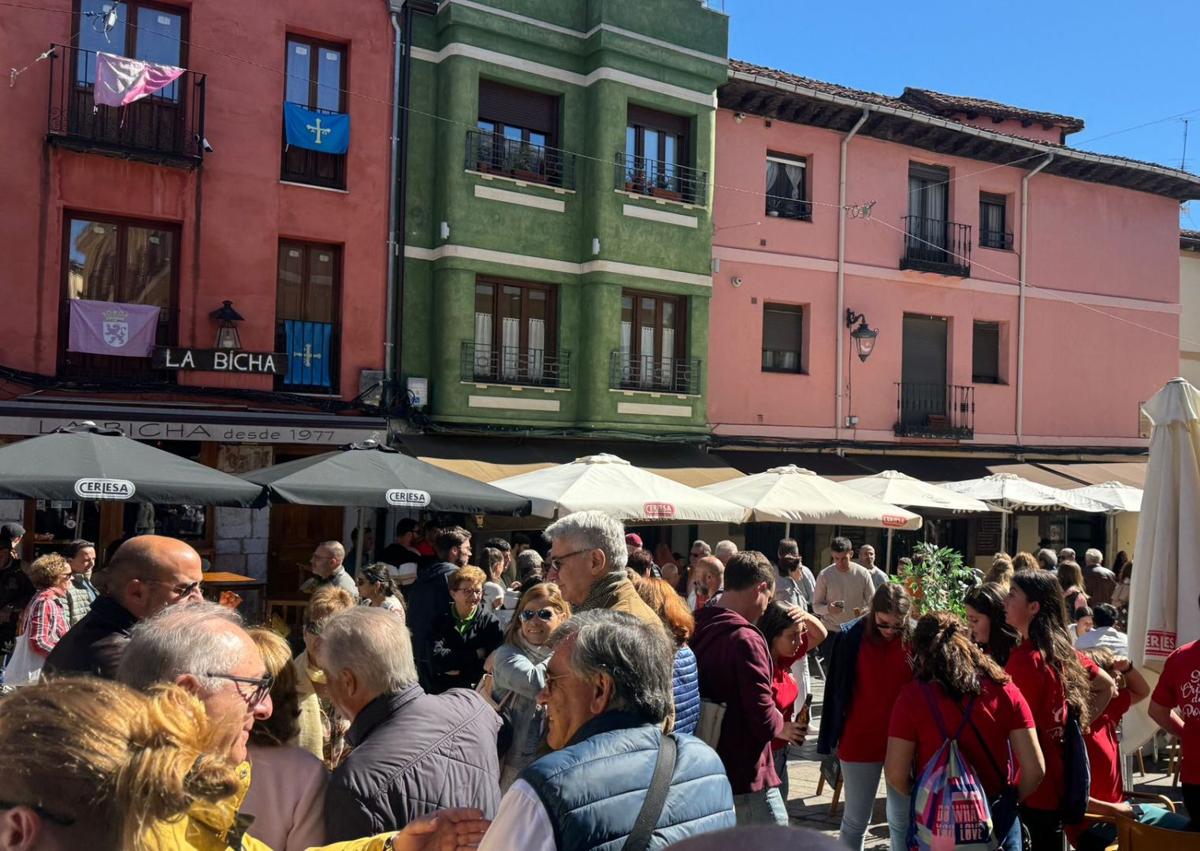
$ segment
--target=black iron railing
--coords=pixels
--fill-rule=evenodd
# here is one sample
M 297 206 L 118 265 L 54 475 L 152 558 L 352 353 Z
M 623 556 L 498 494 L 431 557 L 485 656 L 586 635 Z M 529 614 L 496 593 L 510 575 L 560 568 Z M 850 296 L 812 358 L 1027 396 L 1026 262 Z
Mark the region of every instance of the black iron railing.
M 55 43 L 50 58 L 49 93 L 47 112 L 47 131 L 50 142 L 80 150 L 99 151 L 145 161 L 188 167 L 200 166 L 204 154 L 205 74 L 189 71 L 160 91 L 119 108 L 95 104 L 96 52 Z
M 901 259 L 899 268 L 969 277 L 970 273 L 971 226 L 938 219 L 910 215 L 904 217 L 905 233 L 904 253 Z
M 980 229 L 978 242 L 980 247 L 1004 250 L 1011 250 L 1013 247 L 1013 234 L 1009 232 L 986 230 Z
M 974 399 L 972 386 L 900 382 L 896 384 L 897 390 L 897 418 L 894 429 L 896 436 L 959 439 L 971 439 L 974 433 Z
M 285 130 L 282 142 L 283 148 L 281 172 L 281 180 L 334 189 L 345 189 L 347 182 L 347 155 L 322 152 L 294 145 L 288 145 Z M 335 115 L 341 114 L 333 110 L 306 107 L 316 113 Z
M 696 395 L 700 393 L 702 376 L 700 359 L 632 355 L 618 351 L 613 351 L 610 360 L 610 387 L 614 389 L 632 389 Z
M 542 349 L 486 345 L 464 340 L 461 349 L 461 379 L 466 381 L 563 388 L 570 388 L 570 352 L 548 353 Z
M 507 138 L 490 132 L 473 129 L 467 131 L 465 168 L 486 173 L 496 173 L 533 183 L 541 183 L 566 189 L 574 189 L 576 158 L 574 154 L 550 147 Z
M 638 194 L 697 204 L 705 204 L 707 175 L 704 171 L 675 163 L 659 161 L 631 154 L 618 153 L 614 164 L 616 188 Z
M 808 201 L 768 194 L 766 198 L 766 209 L 768 216 L 805 221 L 811 221 L 812 213 L 812 204 Z

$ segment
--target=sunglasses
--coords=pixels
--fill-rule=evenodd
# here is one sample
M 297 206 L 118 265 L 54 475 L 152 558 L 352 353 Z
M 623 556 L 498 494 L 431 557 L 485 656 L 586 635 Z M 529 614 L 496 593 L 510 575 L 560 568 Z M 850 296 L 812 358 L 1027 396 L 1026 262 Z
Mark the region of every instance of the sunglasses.
M 881 623 L 877 620 L 875 623 L 876 628 L 880 631 L 889 632 L 897 632 L 903 629 L 903 625 L 892 625 Z
M 179 598 L 185 598 L 201 592 L 203 583 L 201 579 L 193 582 L 179 584 L 172 586 L 171 591 Z M 167 585 L 170 583 L 160 580 L 149 580 L 143 579 L 142 582 L 153 584 Z
M 547 607 L 539 610 L 525 609 L 520 614 L 520 619 L 524 622 L 528 622 L 536 618 L 549 622 L 554 616 L 555 612 Z
M 209 672 L 205 676 L 233 681 L 239 694 L 246 702 L 250 709 L 256 708 L 268 695 L 274 683 L 274 677 L 269 675 L 259 678 L 254 678 Z M 241 690 L 240 685 L 252 686 L 252 690 L 248 695 Z

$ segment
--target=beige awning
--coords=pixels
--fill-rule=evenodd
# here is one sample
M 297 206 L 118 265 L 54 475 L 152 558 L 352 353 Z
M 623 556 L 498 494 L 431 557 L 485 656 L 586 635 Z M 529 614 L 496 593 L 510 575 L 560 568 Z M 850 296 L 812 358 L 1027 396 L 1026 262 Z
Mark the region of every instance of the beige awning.
M 719 457 L 705 452 L 693 445 L 650 441 L 625 441 L 529 439 L 499 435 L 490 438 L 472 437 L 446 437 L 423 435 L 402 437 L 403 444 L 421 460 L 483 482 L 491 482 L 563 464 L 602 451 L 618 455 L 636 466 L 684 485 L 697 488 L 743 476 Z

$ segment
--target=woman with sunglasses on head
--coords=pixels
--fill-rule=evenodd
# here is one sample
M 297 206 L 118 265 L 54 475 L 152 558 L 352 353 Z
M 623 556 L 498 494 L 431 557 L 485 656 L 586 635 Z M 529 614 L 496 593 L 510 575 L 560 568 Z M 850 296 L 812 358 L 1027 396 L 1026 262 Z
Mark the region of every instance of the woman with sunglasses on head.
M 1062 839 L 1061 812 L 1066 785 L 1066 754 L 1064 732 L 1070 710 L 1078 715 L 1080 727 L 1087 731 L 1093 718 L 1098 717 L 1116 693 L 1115 684 L 1093 661 L 1077 653 L 1071 643 L 1066 624 L 1066 610 L 1061 588 L 1054 572 L 1039 570 L 1021 570 L 1014 574 L 1006 603 L 1006 620 L 1020 635 L 1021 641 L 1011 654 L 1005 668 L 1031 708 L 1046 766 L 1045 778 L 1037 788 L 1020 806 L 1021 820 L 1030 833 L 1033 851 L 1059 851 Z
M 913 679 L 908 650 L 910 598 L 901 584 L 888 582 L 875 591 L 868 612 L 833 634 L 834 642 L 830 657 L 817 751 L 822 754 L 836 754 L 840 762 L 844 800 L 840 840 L 853 851 L 861 851 L 878 790 L 887 748 L 887 734 L 890 712 L 901 690 Z M 886 808 L 892 851 L 906 851 L 909 798 L 888 786 Z
M 986 582 L 966 592 L 964 603 L 972 639 L 989 657 L 1002 667 L 1006 664 L 1010 655 L 1018 640 L 1018 634 L 1007 623 L 1005 615 L 1006 588 L 998 583 Z
M 378 607 L 397 612 L 402 618 L 405 612 L 404 605 L 388 572 L 390 567 L 381 561 L 364 567 L 357 580 L 357 586 L 361 605 Z
M 541 583 L 530 587 L 522 594 L 506 631 L 505 641 L 494 654 L 492 699 L 499 703 L 506 703 L 506 710 L 512 722 L 513 740 L 501 763 L 500 789 L 504 792 L 536 756 L 542 741 L 542 716 L 538 709 L 537 696 L 545 686 L 546 667 L 551 652 L 543 647 L 555 629 L 570 616 L 570 607 L 555 584 Z
M 1003 669 L 972 638 L 970 629 L 949 613 L 934 613 L 923 616 L 913 632 L 912 652 L 915 680 L 903 688 L 891 713 L 885 771 L 888 785 L 910 796 L 913 782 L 953 732 L 965 724 L 957 740 L 962 755 L 981 781 L 992 809 L 993 829 L 1003 851 L 1020 851 L 1022 835 L 1017 813 L 1018 801 L 1036 789 L 1045 771 L 1029 705 Z M 1009 782 L 1019 766 L 1019 786 Z

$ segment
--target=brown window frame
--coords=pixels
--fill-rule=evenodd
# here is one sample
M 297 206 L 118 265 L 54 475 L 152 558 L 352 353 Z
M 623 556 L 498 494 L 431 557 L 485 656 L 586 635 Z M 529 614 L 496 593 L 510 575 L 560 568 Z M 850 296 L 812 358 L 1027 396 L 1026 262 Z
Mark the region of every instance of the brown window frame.
M 554 284 L 543 284 L 486 276 L 478 276 L 475 281 L 475 285 L 488 285 L 493 287 L 492 300 L 492 336 L 491 345 L 498 350 L 502 345 L 502 325 L 497 320 L 501 287 L 512 287 L 522 290 L 520 330 L 518 348 L 523 353 L 528 352 L 528 307 L 530 291 L 540 291 L 546 293 L 547 314 L 546 323 L 548 331 L 546 343 L 543 352 L 547 357 L 557 354 L 558 331 L 557 316 L 558 286 Z
M 118 268 L 118 288 L 124 284 L 128 261 L 127 250 L 128 229 L 132 227 L 169 231 L 173 238 L 168 306 L 161 309 L 155 340 L 157 346 L 177 345 L 179 321 L 180 266 L 182 229 L 181 223 L 95 213 L 71 208 L 64 211 L 60 266 L 59 343 L 56 368 L 59 374 L 78 377 L 109 378 L 123 381 L 144 379 L 175 384 L 176 372 L 172 370 L 152 370 L 149 358 L 132 358 L 69 352 L 70 300 L 69 278 L 70 274 L 71 222 L 82 221 L 116 226 L 118 230 L 115 251 Z
M 280 179 L 284 181 L 344 190 L 347 185 L 347 166 L 348 154 L 330 154 L 297 147 L 289 149 L 281 122 L 281 146 Z M 301 44 L 309 49 L 308 89 L 306 101 L 301 105 L 308 109 L 317 110 L 319 81 L 318 64 L 319 50 L 332 50 L 341 54 L 338 87 L 338 114 L 345 114 L 347 110 L 347 86 L 349 57 L 349 45 L 288 32 L 285 36 L 283 66 L 285 73 L 283 103 L 288 102 L 288 81 L 287 72 L 289 57 L 293 44 Z
M 655 317 L 655 349 L 659 352 L 658 357 L 662 357 L 663 304 L 668 301 L 675 302 L 677 320 L 674 353 L 669 356 L 677 361 L 687 358 L 687 315 L 688 297 L 684 296 L 644 290 L 622 289 L 621 298 L 632 297 L 634 301 L 633 311 L 634 323 L 631 332 L 630 357 L 643 357 L 640 348 L 640 335 L 636 331 L 642 327 L 637 321 L 640 314 L 638 299 L 648 297 L 656 300 Z
M 136 10 L 142 8 L 178 15 L 181 20 L 179 67 L 187 68 L 190 24 L 190 7 L 143 0 L 118 0 L 125 6 L 126 14 L 124 30 L 125 46 L 125 53 L 121 54 L 130 58 L 136 58 L 137 35 L 139 28 L 136 22 Z M 83 0 L 74 0 L 73 6 L 74 36 L 74 43 L 79 44 L 82 27 L 89 26 L 95 19 L 83 17 Z M 73 68 L 73 80 L 78 78 Z
M 276 351 L 284 352 L 286 361 L 290 361 L 291 353 L 286 351 L 286 336 L 283 324 L 284 320 L 294 320 L 298 317 L 282 317 L 279 312 L 280 268 L 284 250 L 291 248 L 300 249 L 302 261 L 301 284 L 306 293 L 311 280 L 310 250 L 328 250 L 334 256 L 330 322 L 332 326 L 329 369 L 330 387 L 285 384 L 285 375 L 276 375 L 275 390 L 283 392 L 323 395 L 340 395 L 340 359 L 342 344 L 342 296 L 344 251 L 340 244 L 290 238 L 279 238 L 277 252 L 275 322 Z
M 804 305 L 787 304 L 771 302 L 763 302 L 763 309 L 762 348 L 763 360 L 761 367 L 762 372 L 789 374 L 807 374 L 807 367 L 806 349 L 807 337 L 805 331 L 806 309 Z M 795 351 L 797 364 L 796 368 L 789 368 L 774 366 L 769 366 L 765 364 L 767 352 L 783 352 L 790 351 L 774 347 L 768 347 L 767 330 L 767 316 L 768 312 L 792 314 L 796 316 L 799 323 L 799 335 L 800 341 L 799 348 Z

